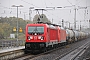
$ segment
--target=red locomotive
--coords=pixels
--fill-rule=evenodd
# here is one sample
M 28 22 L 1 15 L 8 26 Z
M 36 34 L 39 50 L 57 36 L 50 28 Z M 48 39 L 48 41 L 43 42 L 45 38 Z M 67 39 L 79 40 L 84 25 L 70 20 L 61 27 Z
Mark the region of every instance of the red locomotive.
M 54 48 L 55 46 L 55 48 L 61 45 L 61 44 L 70 43 L 77 41 L 78 41 L 85 38 L 89 36 L 90 34 L 80 31 L 76 31 L 71 29 L 70 31 L 70 29 L 66 29 L 66 30 L 59 26 L 60 25 L 50 24 L 41 23 L 38 23 L 34 24 L 27 24 L 26 27 L 26 36 L 25 49 L 25 53 L 28 53 L 28 51 L 32 52 L 41 51 L 46 51 L 48 49 Z
M 52 48 L 58 46 L 56 45 L 60 45 L 60 43 L 66 43 L 66 31 L 65 30 L 60 28 L 59 26 L 52 24 L 36 23 L 38 24 L 27 24 L 26 27 L 26 39 L 25 48 L 25 52 L 29 51 L 33 52 L 42 50 L 43 51 L 47 50 L 48 48 Z

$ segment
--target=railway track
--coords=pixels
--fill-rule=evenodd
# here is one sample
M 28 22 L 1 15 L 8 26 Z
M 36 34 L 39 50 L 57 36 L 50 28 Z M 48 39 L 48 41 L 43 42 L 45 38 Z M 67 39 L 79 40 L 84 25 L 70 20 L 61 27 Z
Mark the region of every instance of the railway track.
M 46 54 L 41 55 L 34 58 L 32 59 L 31 60 L 60 60 L 61 59 L 61 60 L 75 60 L 76 59 L 77 60 L 78 56 L 82 55 L 84 53 L 84 50 L 86 50 L 88 47 L 89 46 L 90 40 L 89 39 L 87 39 L 71 44 L 65 46 L 59 49 L 57 49 L 53 51 Z M 72 53 L 71 55 L 71 58 L 70 59 L 64 59 L 65 56 L 69 54 L 70 55 L 70 53 Z M 29 58 L 28 60 L 30 60 Z M 68 47 L 67 47 L 68 46 Z M 72 52 L 73 52 L 73 53 Z M 73 54 L 73 55 L 72 54 Z M 75 54 L 75 55 L 74 55 Z M 68 57 L 69 58 L 69 57 Z
M 28 60 L 36 58 L 46 54 L 48 54 L 52 52 L 58 50 L 56 49 L 61 49 L 65 46 L 63 46 L 52 50 L 50 50 L 46 52 L 41 53 L 33 55 L 31 54 L 25 54 L 19 57 L 14 58 L 14 60 Z
M 90 42 L 88 42 L 78 48 L 72 50 L 66 53 L 61 56 L 58 57 L 54 60 L 79 60 L 79 58 L 86 50 L 89 46 L 90 44 Z
M 16 58 L 13 60 L 32 60 L 37 59 L 37 58 L 42 56 L 45 55 L 46 55 L 55 51 L 65 48 L 67 46 L 63 45 L 65 46 L 62 46 L 52 50 L 50 50 L 46 52 L 35 55 L 30 54 L 24 55 L 20 56 L 22 57 Z M 70 43 L 69 45 L 71 45 Z
M 3 60 L 12 59 L 18 56 L 20 56 L 24 54 L 24 49 L 19 49 L 21 50 L 9 51 L 11 52 L 0 53 L 0 60 Z
M 14 56 L 14 57 L 11 58 L 8 58 L 9 60 L 60 60 L 61 59 L 62 60 L 62 58 L 63 58 L 69 54 L 70 55 L 71 52 L 74 52 L 71 54 L 72 55 L 72 54 L 76 54 L 73 56 L 73 58 L 70 59 L 77 59 L 78 57 L 79 56 L 82 55 L 86 49 L 88 48 L 90 42 L 89 42 L 89 39 L 84 40 L 71 44 L 65 46 L 61 46 L 61 47 L 52 50 L 49 50 L 49 51 L 43 53 L 37 54 L 36 55 L 33 55 L 33 54 L 24 54 L 24 51 L 22 51 L 22 53 L 21 53 L 22 55 L 15 54 L 18 55 L 18 57 L 17 56 L 15 58 L 14 53 L 16 53 L 16 52 L 11 52 L 13 55 L 11 55 L 11 56 Z M 2 58 L 1 60 L 4 60 L 3 57 Z M 17 52 L 17 53 L 19 53 L 20 51 Z M 3 54 L 2 56 L 4 56 Z M 87 43 L 85 44 L 85 43 Z M 82 46 L 81 45 L 82 45 Z M 1 54 L 0 55 L 1 55 Z M 9 55 L 10 56 L 10 55 Z M 67 59 L 66 59 L 67 60 Z

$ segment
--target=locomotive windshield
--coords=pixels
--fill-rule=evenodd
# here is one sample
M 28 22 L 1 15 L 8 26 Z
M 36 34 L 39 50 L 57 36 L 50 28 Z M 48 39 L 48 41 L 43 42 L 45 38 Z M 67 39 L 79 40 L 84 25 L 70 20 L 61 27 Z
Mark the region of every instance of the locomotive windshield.
M 36 33 L 43 34 L 44 32 L 44 27 L 42 26 L 29 26 L 28 29 L 28 34 Z

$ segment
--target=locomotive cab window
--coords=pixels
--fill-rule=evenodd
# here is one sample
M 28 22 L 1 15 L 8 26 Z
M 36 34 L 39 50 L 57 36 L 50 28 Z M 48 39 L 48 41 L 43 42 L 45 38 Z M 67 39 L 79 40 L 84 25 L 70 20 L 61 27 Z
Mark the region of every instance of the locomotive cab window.
M 33 33 L 43 34 L 44 32 L 44 27 L 42 26 L 29 26 L 28 29 L 28 34 L 35 34 Z

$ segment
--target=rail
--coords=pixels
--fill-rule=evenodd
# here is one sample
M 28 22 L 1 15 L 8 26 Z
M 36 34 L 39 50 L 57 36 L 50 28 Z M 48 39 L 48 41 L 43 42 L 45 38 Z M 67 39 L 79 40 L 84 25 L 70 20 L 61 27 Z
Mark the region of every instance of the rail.
M 61 56 L 57 57 L 55 60 L 78 60 L 81 55 L 86 51 L 86 49 L 88 48 L 90 44 L 89 44 L 90 42 L 85 43 L 84 45 L 82 45 L 81 47 L 74 49 L 73 51 L 71 50 L 72 52 L 69 51 L 69 52 L 65 53 L 61 59 Z M 69 52 L 70 52 L 70 53 Z

